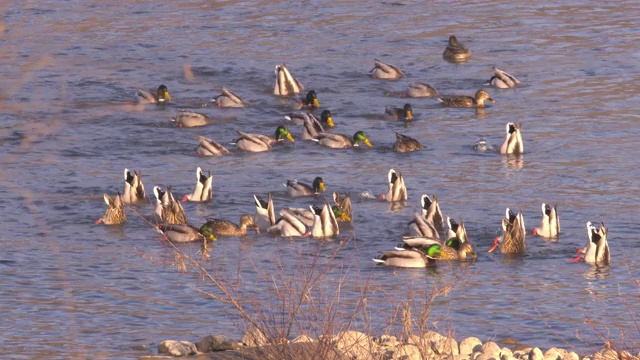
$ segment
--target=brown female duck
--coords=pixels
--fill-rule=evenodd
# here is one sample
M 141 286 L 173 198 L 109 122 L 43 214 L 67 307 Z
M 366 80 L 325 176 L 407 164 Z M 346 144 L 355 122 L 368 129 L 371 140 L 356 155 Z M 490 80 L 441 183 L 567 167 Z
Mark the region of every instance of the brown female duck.
M 508 207 L 506 210 L 506 216 L 502 221 L 503 235 L 495 239 L 492 247 L 487 252 L 493 252 L 499 245 L 501 253 L 506 254 L 520 255 L 525 253 L 526 251 L 525 237 L 526 235 L 523 216 L 521 211 L 516 216 Z
M 481 108 L 485 107 L 485 101 L 489 101 L 495 104 L 495 100 L 491 98 L 488 92 L 484 89 L 480 89 L 476 92 L 474 97 L 466 96 L 453 96 L 438 98 L 438 101 L 442 103 L 444 106 L 453 107 L 472 107 Z
M 103 223 L 107 225 L 112 225 L 124 223 L 126 221 L 126 217 L 124 203 L 121 196 L 119 191 L 116 196 L 112 199 L 106 194 L 103 195 L 104 200 L 107 205 L 107 209 L 103 217 L 97 220 L 96 223 L 97 224 Z
M 258 230 L 257 226 L 255 225 L 253 217 L 248 214 L 244 214 L 240 217 L 240 221 L 239 225 L 227 220 L 219 219 L 209 219 L 206 223 L 201 226 L 200 231 L 203 235 L 208 236 L 212 234 L 216 236 L 245 236 L 247 232 L 247 227 L 250 227 L 256 230 Z
M 466 61 L 471 58 L 471 51 L 458 41 L 455 35 L 451 35 L 448 40 L 448 44 L 443 53 L 443 58 L 447 61 L 453 63 L 458 63 Z

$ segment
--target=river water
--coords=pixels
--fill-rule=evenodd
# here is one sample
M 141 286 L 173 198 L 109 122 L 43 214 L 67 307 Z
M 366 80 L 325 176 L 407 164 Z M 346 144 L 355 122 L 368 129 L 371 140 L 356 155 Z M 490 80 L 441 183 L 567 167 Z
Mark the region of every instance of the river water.
M 415 315 L 434 287 L 453 282 L 458 286 L 434 301 L 429 326 L 443 332 L 453 331 L 458 339 L 468 336 L 497 340 L 508 338 L 543 347 L 560 346 L 584 353 L 599 347 L 605 338 L 636 340 L 640 270 L 638 232 L 640 111 L 640 66 L 638 2 L 625 0 L 613 3 L 565 1 L 548 4 L 519 1 L 407 1 L 368 3 L 359 1 L 125 2 L 72 1 L 4 2 L 1 10 L 0 69 L 3 79 L 0 102 L 1 181 L 0 264 L 0 353 L 15 358 L 133 358 L 147 352 L 132 349 L 145 344 L 152 350 L 164 339 L 194 340 L 215 332 L 241 338 L 242 322 L 228 305 L 212 300 L 197 290 L 214 291 L 194 268 L 181 273 L 174 252 L 145 220 L 153 211 L 152 201 L 128 208 L 128 222 L 121 226 L 94 225 L 105 209 L 101 194 L 122 191 L 122 169 L 141 169 L 149 195 L 154 185 L 172 185 L 178 195 L 192 191 L 196 166 L 214 174 L 214 199 L 209 204 L 184 204 L 190 222 L 198 226 L 211 216 L 237 220 L 242 213 L 254 213 L 252 194 L 273 194 L 276 208 L 313 204 L 313 199 L 288 198 L 281 183 L 292 177 L 305 182 L 322 175 L 329 191 L 352 192 L 355 221 L 338 238 L 320 245 L 313 239 L 290 240 L 251 231 L 248 237 L 219 239 L 203 266 L 225 281 L 238 281 L 252 311 L 277 314 L 280 304 L 272 292 L 279 274 L 307 274 L 310 269 L 325 272 L 308 296 L 315 300 L 339 293 L 339 307 L 347 314 L 358 313 L 351 328 L 381 333 L 400 304 L 414 295 Z M 331 151 L 302 140 L 267 153 L 205 158 L 194 156 L 195 136 L 204 135 L 228 144 L 238 130 L 271 133 L 288 111 L 287 101 L 273 97 L 274 66 L 283 61 L 308 89 L 316 89 L 322 107 L 332 109 L 337 132 L 367 131 L 374 148 Z M 445 216 L 462 217 L 480 258 L 471 264 L 444 264 L 434 271 L 377 268 L 371 259 L 398 243 L 423 193 L 437 194 Z M 491 75 L 492 64 L 517 76 L 523 84 L 514 89 L 487 89 L 497 102 L 483 111 L 441 108 L 434 98 L 410 99 L 416 116 L 410 127 L 384 119 L 384 107 L 407 102 L 384 94 L 405 89 L 408 81 L 428 82 L 445 95 L 472 95 Z M 558 203 L 562 229 L 558 242 L 527 236 L 527 255 L 517 258 L 485 253 L 497 235 L 505 207 L 523 210 L 528 233 L 540 222 L 540 203 Z M 604 269 L 567 261 L 586 241 L 585 222 L 606 222 L 613 263 Z M 499 147 L 509 121 L 521 122 L 526 154 L 517 158 L 473 151 L 473 145 L 480 137 Z M 388 203 L 359 197 L 359 193 L 385 193 L 388 169 L 402 171 L 410 194 L 408 204 L 391 208 Z M 163 108 L 133 105 L 135 89 L 154 87 L 167 84 L 175 105 Z M 214 124 L 200 128 L 174 128 L 169 121 L 179 107 L 198 109 L 216 119 Z M 251 103 L 250 109 L 227 110 L 203 105 L 225 85 Z M 454 34 L 474 52 L 471 61 L 451 65 L 441 57 L 449 35 Z M 407 77 L 394 82 L 368 78 L 375 57 L 404 69 Z M 392 153 L 396 130 L 421 140 L 426 148 L 413 154 Z M 318 323 L 293 329 L 318 335 Z M 179 247 L 197 258 L 198 244 Z

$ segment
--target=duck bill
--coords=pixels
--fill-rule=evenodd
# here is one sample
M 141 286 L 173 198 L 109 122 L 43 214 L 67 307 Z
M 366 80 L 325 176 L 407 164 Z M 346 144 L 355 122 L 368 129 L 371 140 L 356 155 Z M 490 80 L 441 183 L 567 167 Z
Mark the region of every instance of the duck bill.
M 340 217 L 342 217 L 340 218 L 348 222 L 351 222 L 351 218 L 348 215 L 344 213 L 342 213 Z
M 207 238 L 210 241 L 216 241 L 216 239 L 214 235 L 213 234 L 209 234 Z
M 295 142 L 295 141 L 291 134 L 289 132 L 286 136 L 288 140 L 292 141 L 290 142 Z
M 335 126 L 333 121 L 331 117 L 328 117 L 327 120 L 327 125 L 330 127 L 328 128 L 333 128 Z
M 326 191 L 326 187 L 325 187 L 324 183 L 321 182 L 319 185 L 320 189 L 324 192 Z
M 172 99 L 171 95 L 167 92 L 164 93 L 164 97 L 168 102 L 168 100 L 172 100 Z
M 313 102 L 314 107 L 319 108 L 320 106 L 319 101 L 316 99 L 314 99 Z
M 495 103 L 496 101 L 494 99 L 490 98 L 486 99 L 492 103 Z
M 413 119 L 412 112 L 410 111 L 408 111 L 406 115 L 406 120 L 411 120 Z
M 371 142 L 367 139 L 366 139 L 362 142 L 365 142 L 363 143 L 369 147 L 373 147 L 372 146 Z

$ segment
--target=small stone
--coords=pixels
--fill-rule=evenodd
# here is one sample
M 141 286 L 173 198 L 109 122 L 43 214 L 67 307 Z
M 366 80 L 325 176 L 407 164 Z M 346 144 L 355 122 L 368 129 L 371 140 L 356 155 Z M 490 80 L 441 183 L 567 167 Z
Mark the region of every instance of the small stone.
M 492 341 L 488 341 L 482 345 L 482 353 L 485 354 L 489 355 L 495 359 L 499 359 L 501 350 L 500 346 L 496 343 Z
M 566 350 L 553 347 L 549 349 L 544 353 L 544 359 L 547 360 L 562 360 L 563 356 L 568 352 Z
M 516 349 L 517 350 L 513 351 L 514 355 L 514 357 L 521 359 L 528 359 L 529 355 L 529 354 L 533 348 L 529 347 L 524 347 L 526 348 Z
M 574 352 L 568 352 L 563 356 L 562 360 L 580 360 L 580 358 L 578 354 Z
M 148 346 L 144 345 L 135 345 L 130 348 L 133 350 L 140 351 L 144 351 L 148 350 Z
M 422 360 L 423 358 L 421 354 L 420 350 L 417 345 L 411 344 L 405 344 L 396 348 L 393 359 L 412 360 Z
M 446 337 L 436 332 L 430 331 L 424 336 L 428 342 L 430 346 L 435 352 L 436 354 L 443 355 L 456 355 L 460 353 L 457 341 L 455 339 Z
M 235 350 L 240 347 L 237 342 L 232 341 L 223 335 L 210 335 L 200 339 L 195 345 L 199 351 L 205 353 L 218 351 Z
M 503 347 L 500 351 L 500 358 L 502 359 L 503 357 L 512 358 L 514 357 L 512 352 L 511 349 L 507 348 L 508 347 Z
M 474 337 L 468 337 L 461 341 L 459 345 L 459 350 L 461 355 L 471 354 L 475 352 L 480 352 L 482 349 L 482 343 L 478 338 Z
M 373 354 L 378 352 L 377 346 L 373 341 L 371 337 L 361 332 L 355 331 L 346 331 L 338 334 L 332 338 L 332 342 L 339 350 L 343 350 L 348 357 L 356 359 L 371 359 Z
M 313 339 L 307 335 L 303 334 L 304 335 L 300 335 L 291 341 L 293 342 L 291 343 L 298 343 L 313 342 Z
M 242 340 L 243 344 L 248 347 L 257 347 L 267 345 L 269 342 L 267 338 L 262 331 L 256 328 L 250 328 L 245 334 Z
M 541 350 L 537 347 L 534 347 L 529 353 L 528 360 L 544 360 L 544 356 Z
M 196 355 L 197 351 L 196 345 L 188 341 L 183 341 L 165 340 L 159 344 L 158 348 L 158 352 L 162 354 L 168 354 L 177 357 L 181 356 Z

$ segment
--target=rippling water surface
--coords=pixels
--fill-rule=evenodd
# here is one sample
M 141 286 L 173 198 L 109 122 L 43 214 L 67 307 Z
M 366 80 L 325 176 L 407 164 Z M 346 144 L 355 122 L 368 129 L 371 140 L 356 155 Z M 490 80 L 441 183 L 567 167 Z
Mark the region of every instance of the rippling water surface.
M 454 329 L 457 337 L 476 336 L 484 340 L 509 338 L 544 347 L 559 345 L 584 353 L 601 344 L 596 331 L 640 338 L 631 315 L 638 312 L 638 202 L 640 194 L 639 106 L 640 57 L 637 1 L 611 3 L 567 1 L 544 5 L 520 1 L 411 2 L 307 1 L 295 3 L 264 1 L 132 3 L 39 1 L 2 5 L 0 72 L 4 80 L 0 97 L 1 187 L 0 260 L 1 350 L 22 358 L 102 358 L 139 356 L 133 345 L 155 346 L 166 338 L 195 340 L 211 333 L 242 334 L 228 308 L 196 291 L 212 289 L 198 274 L 177 272 L 173 252 L 142 218 L 152 214 L 152 203 L 128 208 L 128 222 L 122 226 L 95 226 L 104 209 L 102 194 L 122 190 L 122 169 L 141 169 L 148 192 L 155 185 L 172 185 L 178 195 L 191 191 L 196 166 L 214 172 L 214 200 L 207 204 L 185 204 L 187 215 L 195 225 L 212 216 L 237 220 L 243 212 L 254 213 L 252 194 L 274 193 L 276 208 L 309 205 L 310 199 L 288 199 L 281 184 L 289 177 L 307 181 L 322 175 L 330 191 L 350 191 L 354 196 L 354 226 L 342 229 L 343 247 L 313 298 L 342 281 L 341 304 L 354 313 L 363 283 L 377 290 L 368 293 L 368 321 L 360 318 L 355 327 L 369 325 L 378 332 L 408 294 L 460 276 L 466 281 L 434 304 L 433 314 L 440 329 Z M 308 89 L 316 89 L 322 106 L 332 110 L 337 132 L 367 131 L 374 148 L 332 152 L 303 141 L 263 154 L 236 154 L 219 158 L 194 157 L 197 134 L 230 143 L 238 129 L 271 133 L 287 112 L 287 102 L 272 96 L 274 66 L 283 61 Z M 481 255 L 473 264 L 445 265 L 434 271 L 376 268 L 370 259 L 398 243 L 422 193 L 437 194 L 445 216 L 463 217 L 471 240 Z M 253 233 L 243 239 L 222 239 L 214 244 L 212 258 L 203 264 L 224 278 L 236 278 L 239 262 L 244 291 L 257 295 L 266 310 L 273 300 L 263 273 L 272 271 L 275 261 L 285 261 L 283 272 L 304 272 L 317 250 L 315 239 L 290 240 Z M 517 75 L 523 84 L 511 90 L 488 89 L 497 103 L 478 114 L 474 110 L 441 108 L 433 98 L 411 100 L 416 118 L 409 128 L 383 119 L 385 105 L 401 105 L 407 100 L 385 96 L 385 92 L 403 90 L 409 80 L 427 82 L 444 94 L 473 94 L 491 75 L 492 64 Z M 541 202 L 557 203 L 563 227 L 559 241 L 549 243 L 529 235 L 527 256 L 515 259 L 485 252 L 499 232 L 505 207 L 523 210 L 528 231 L 539 223 Z M 204 128 L 179 129 L 169 125 L 177 107 L 157 108 L 132 106 L 135 89 L 154 87 L 167 83 L 177 106 L 198 108 L 220 122 Z M 585 222 L 606 222 L 613 260 L 610 268 L 597 268 L 567 261 L 586 240 Z M 522 121 L 526 155 L 516 158 L 472 151 L 480 137 L 499 147 L 508 121 Z M 388 168 L 403 172 L 409 193 L 408 204 L 391 209 L 387 203 L 358 198 L 360 192 L 384 193 Z M 229 87 L 253 105 L 247 109 L 226 111 L 203 105 L 223 86 Z M 455 66 L 442 60 L 442 52 L 451 33 L 474 51 L 472 60 Z M 397 81 L 374 81 L 367 76 L 375 57 L 403 68 L 408 77 Z M 407 155 L 390 152 L 397 130 L 421 140 L 427 149 Z M 319 250 L 321 264 L 341 241 L 332 241 Z M 197 245 L 182 248 L 195 256 Z

